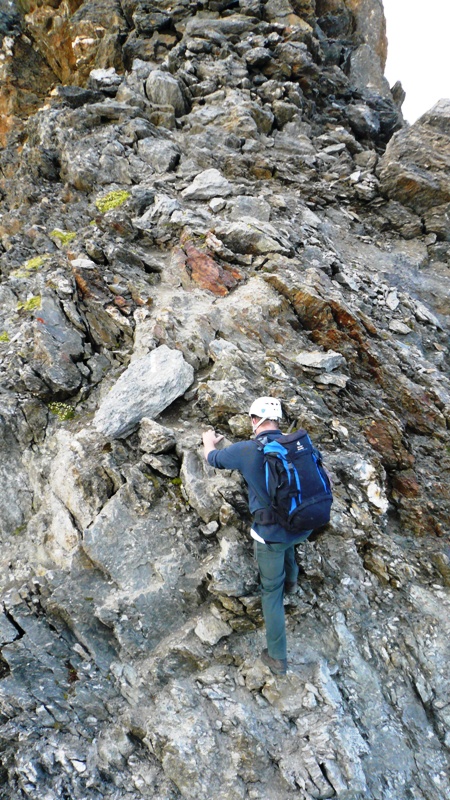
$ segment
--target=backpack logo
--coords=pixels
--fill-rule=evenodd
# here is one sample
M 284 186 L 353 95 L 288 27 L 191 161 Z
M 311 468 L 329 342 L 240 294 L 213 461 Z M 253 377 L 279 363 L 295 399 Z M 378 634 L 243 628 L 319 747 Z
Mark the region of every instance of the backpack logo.
M 254 522 L 261 524 L 280 524 L 287 532 L 295 534 L 321 527 L 329 522 L 331 507 L 333 500 L 330 482 L 326 471 L 323 466 L 321 454 L 313 445 L 306 431 L 301 429 L 295 433 L 279 437 L 270 441 L 266 439 L 256 443 L 263 454 L 265 482 L 269 502 L 255 513 Z

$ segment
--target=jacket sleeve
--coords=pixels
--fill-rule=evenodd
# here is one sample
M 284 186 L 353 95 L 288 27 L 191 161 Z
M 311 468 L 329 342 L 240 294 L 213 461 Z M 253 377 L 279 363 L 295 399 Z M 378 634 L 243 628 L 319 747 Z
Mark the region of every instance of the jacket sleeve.
M 242 465 L 242 443 L 236 443 L 220 450 L 212 450 L 208 455 L 208 462 L 213 468 L 233 470 L 236 469 L 240 470 Z

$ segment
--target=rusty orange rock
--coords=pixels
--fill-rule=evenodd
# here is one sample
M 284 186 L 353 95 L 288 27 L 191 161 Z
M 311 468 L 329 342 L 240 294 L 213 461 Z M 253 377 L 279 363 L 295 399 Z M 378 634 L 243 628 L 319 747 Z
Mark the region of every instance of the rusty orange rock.
M 23 122 L 41 106 L 46 96 L 57 80 L 56 76 L 42 57 L 23 36 L 16 39 L 11 53 L 6 53 L 2 68 L 2 72 L 0 84 L 0 146 L 6 145 L 10 131 L 16 131 L 22 127 Z
M 409 469 L 396 473 L 393 477 L 392 483 L 394 491 L 405 497 L 418 497 L 421 493 L 420 486 L 416 475 L 413 470 Z
M 358 319 L 342 304 L 333 299 L 323 298 L 313 288 L 305 288 L 291 287 L 278 276 L 270 276 L 269 282 L 291 301 L 302 324 L 306 329 L 311 331 L 311 339 L 317 344 L 322 346 L 326 349 L 333 349 L 345 356 L 356 378 L 368 373 L 380 383 L 380 363 L 375 353 L 371 347 L 365 329 Z
M 119 7 L 114 3 L 105 3 L 99 0 L 95 3 L 84 4 L 79 0 L 71 0 L 71 2 L 62 4 L 57 8 L 34 1 L 29 3 L 29 10 L 25 17 L 27 28 L 32 37 L 38 50 L 60 81 L 67 84 L 84 85 L 91 70 L 95 67 L 106 67 L 113 66 L 120 70 L 122 66 L 120 48 L 114 47 L 114 40 L 127 28 Z
M 202 288 L 212 292 L 219 296 L 224 296 L 243 279 L 243 276 L 237 268 L 231 266 L 223 267 L 216 262 L 209 254 L 200 250 L 190 243 L 184 243 L 185 260 L 184 264 L 190 278 Z
M 364 433 L 369 444 L 380 454 L 382 463 L 385 468 L 389 470 L 396 469 L 404 470 L 410 468 L 414 463 L 414 457 L 406 448 L 403 442 L 403 433 L 398 423 L 393 419 L 373 419 L 365 429 Z

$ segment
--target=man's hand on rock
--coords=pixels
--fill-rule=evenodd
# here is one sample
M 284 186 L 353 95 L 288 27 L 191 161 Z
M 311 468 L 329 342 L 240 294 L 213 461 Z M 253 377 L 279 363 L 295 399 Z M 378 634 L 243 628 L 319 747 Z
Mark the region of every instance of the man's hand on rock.
M 223 435 L 218 434 L 213 430 L 208 430 L 203 433 L 202 437 L 204 448 L 204 455 L 207 460 L 208 455 L 212 450 L 216 449 L 216 445 L 224 438 Z

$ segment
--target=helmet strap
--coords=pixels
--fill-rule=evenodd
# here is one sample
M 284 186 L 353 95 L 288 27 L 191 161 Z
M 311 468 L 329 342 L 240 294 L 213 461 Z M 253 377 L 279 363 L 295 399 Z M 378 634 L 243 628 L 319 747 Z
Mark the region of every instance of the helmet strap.
M 259 420 L 259 422 L 255 425 L 252 419 L 252 429 L 254 434 L 256 434 L 257 431 L 261 424 L 262 424 L 267 421 L 267 418 L 264 417 Z

